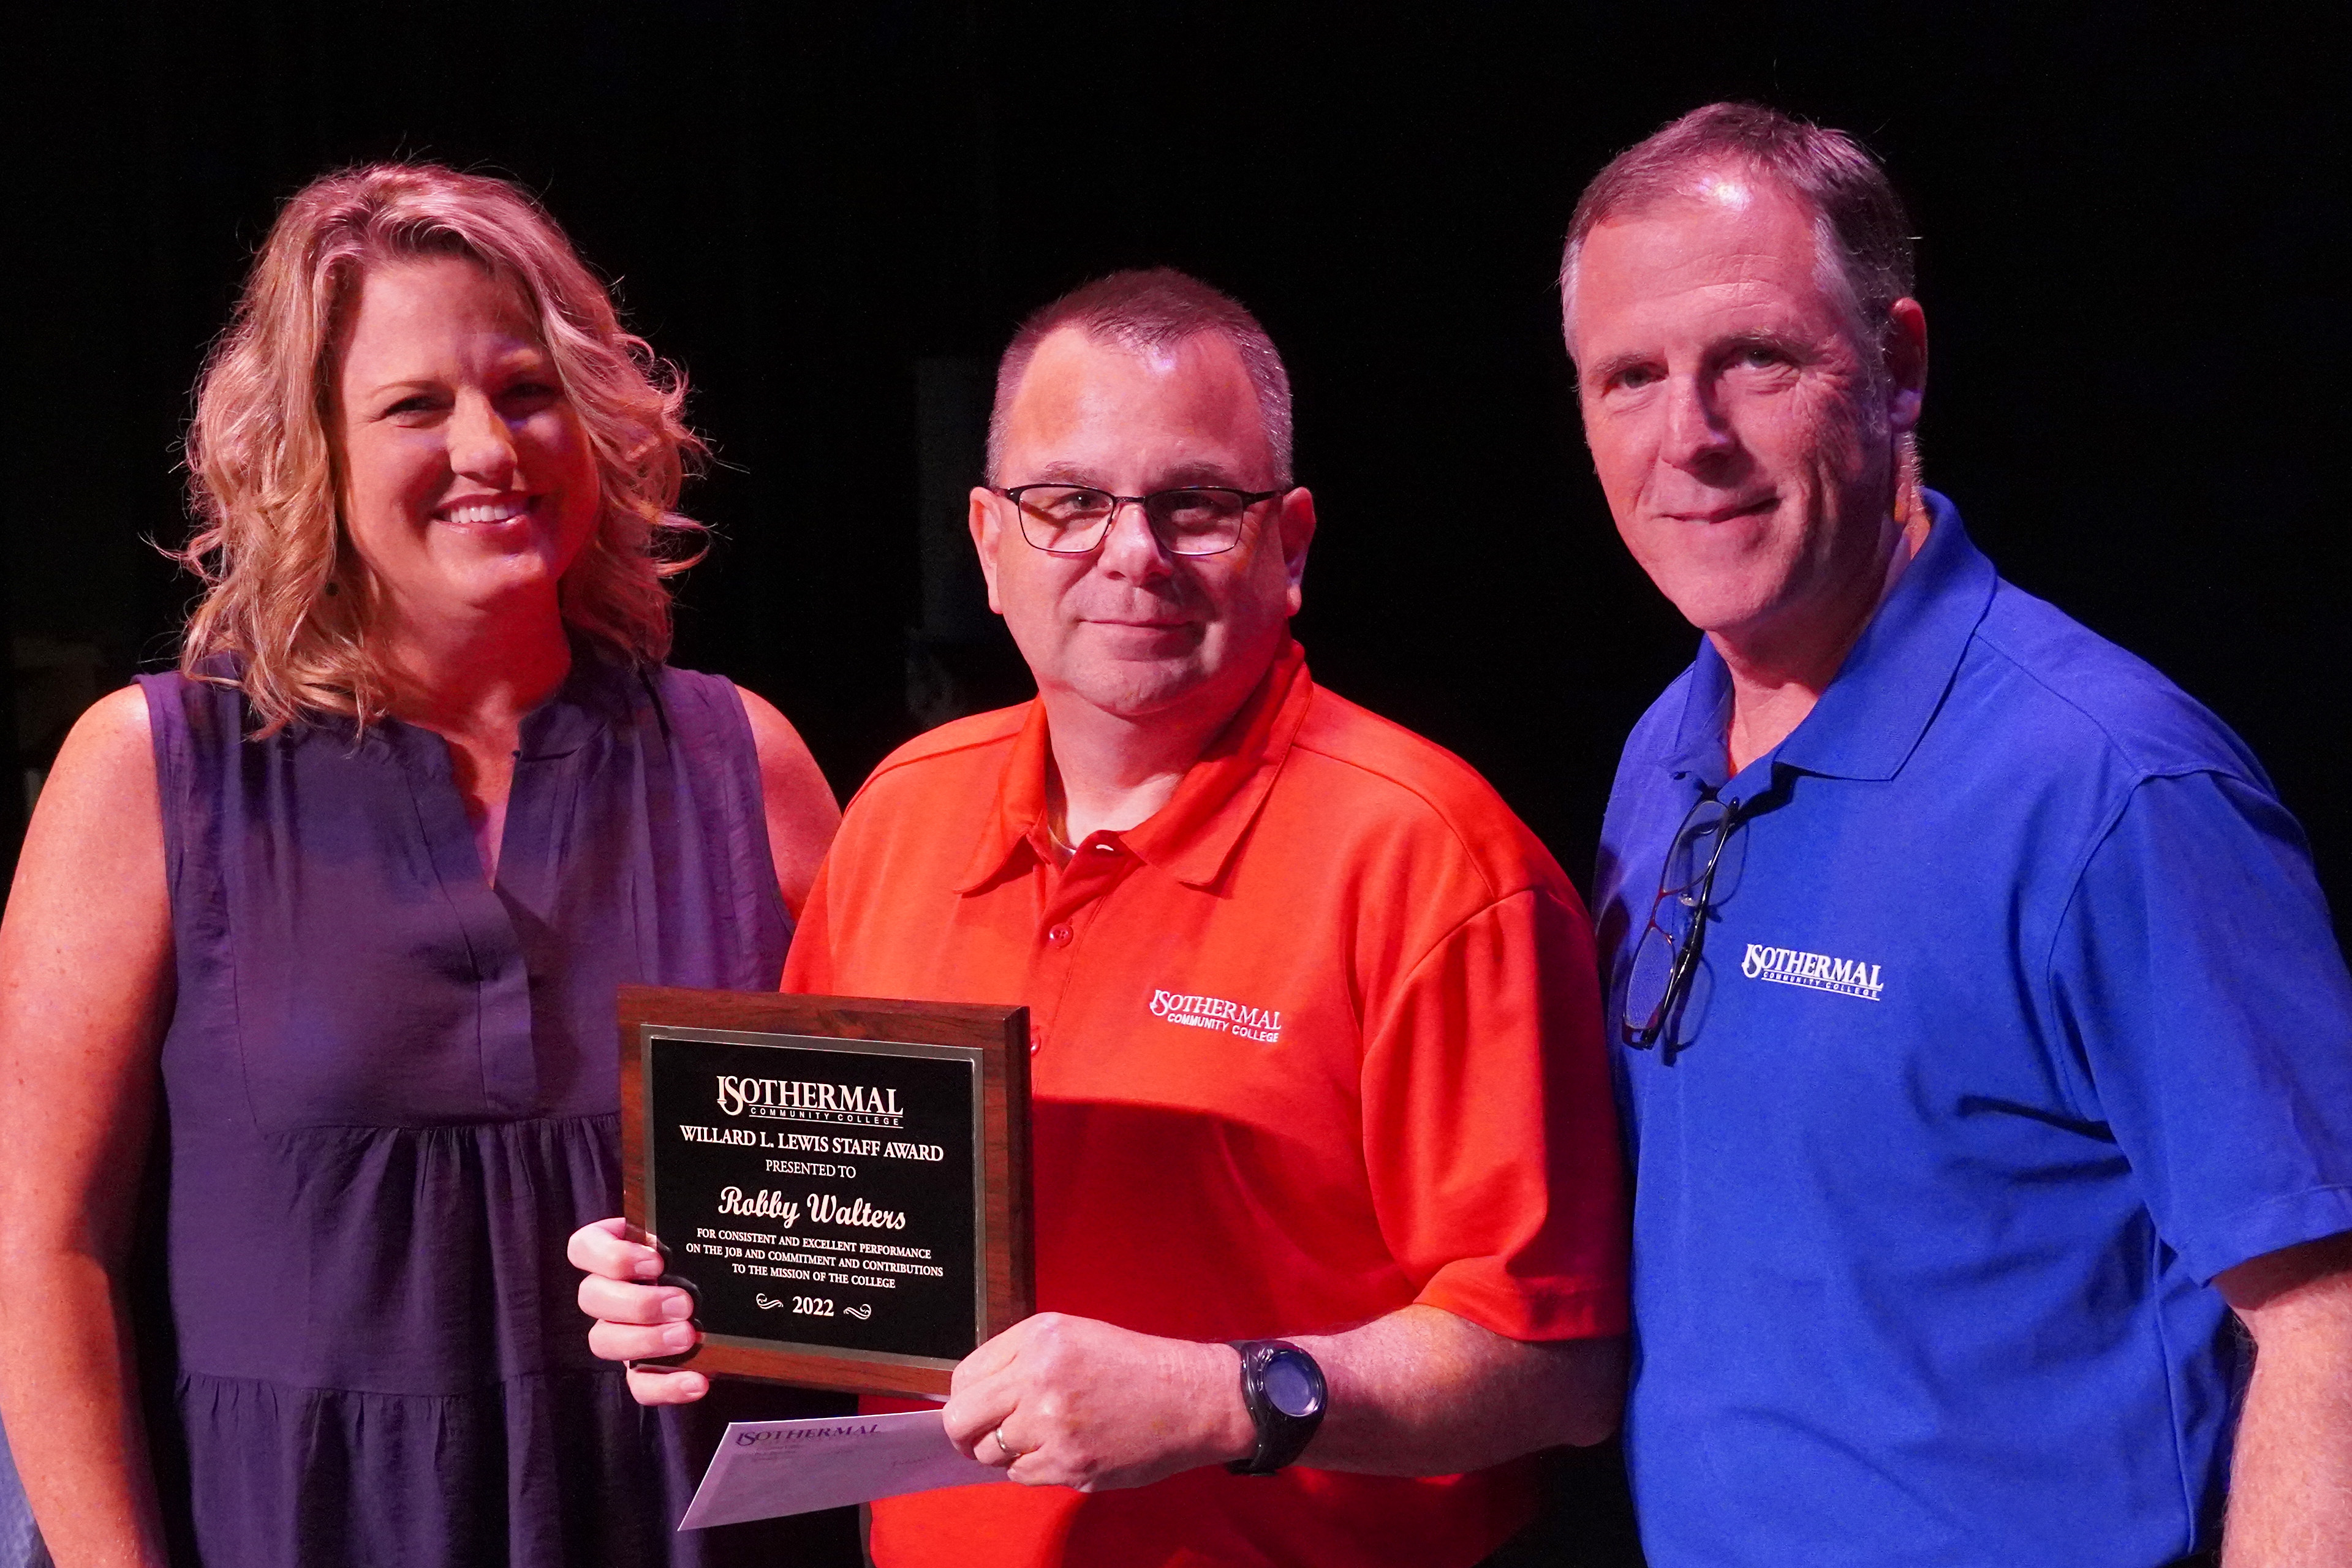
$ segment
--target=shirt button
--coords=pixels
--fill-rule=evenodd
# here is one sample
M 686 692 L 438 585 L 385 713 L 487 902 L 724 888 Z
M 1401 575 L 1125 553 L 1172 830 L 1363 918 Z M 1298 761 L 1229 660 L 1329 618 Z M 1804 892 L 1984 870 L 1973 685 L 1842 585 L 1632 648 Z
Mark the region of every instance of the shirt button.
M 1072 928 L 1066 924 L 1054 925 L 1046 934 L 1046 941 L 1049 946 L 1059 947 L 1066 945 L 1072 939 Z

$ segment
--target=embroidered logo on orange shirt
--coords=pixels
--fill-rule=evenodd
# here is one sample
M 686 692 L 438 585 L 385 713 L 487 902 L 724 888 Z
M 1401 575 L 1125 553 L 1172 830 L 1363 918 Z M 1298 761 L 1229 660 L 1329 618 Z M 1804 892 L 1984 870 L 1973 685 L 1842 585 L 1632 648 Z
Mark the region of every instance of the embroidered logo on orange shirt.
M 1216 1030 L 1264 1043 L 1275 1043 L 1280 1037 L 1283 1018 L 1278 1010 L 1255 1008 L 1213 996 L 1177 993 L 1154 988 L 1150 1004 L 1150 1016 L 1181 1026 Z

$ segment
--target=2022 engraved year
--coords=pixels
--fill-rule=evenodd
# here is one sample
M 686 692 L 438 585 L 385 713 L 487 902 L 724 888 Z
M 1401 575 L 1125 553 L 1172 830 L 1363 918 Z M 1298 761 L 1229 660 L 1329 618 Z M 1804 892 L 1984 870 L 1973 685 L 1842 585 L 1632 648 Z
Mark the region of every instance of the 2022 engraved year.
M 836 1306 L 834 1299 L 797 1295 L 790 1298 L 789 1310 L 792 1314 L 832 1317 L 835 1315 Z M 763 1311 L 774 1311 L 786 1307 L 786 1301 L 761 1292 L 754 1297 L 755 1303 Z M 869 1304 L 859 1304 L 845 1309 L 841 1315 L 864 1321 L 871 1317 L 873 1309 Z

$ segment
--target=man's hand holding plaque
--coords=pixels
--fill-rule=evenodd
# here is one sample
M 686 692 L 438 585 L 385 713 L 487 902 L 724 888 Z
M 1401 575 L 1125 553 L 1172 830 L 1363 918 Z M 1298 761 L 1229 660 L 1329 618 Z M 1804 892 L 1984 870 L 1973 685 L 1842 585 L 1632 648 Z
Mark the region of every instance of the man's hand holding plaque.
M 1255 1447 L 1255 1430 L 1240 1399 L 1240 1359 L 1233 1346 L 1144 1334 L 1096 1320 L 1051 1312 L 1039 1314 L 991 1339 L 959 1366 L 944 1413 L 948 1436 L 957 1448 L 984 1464 L 1006 1468 L 1015 1481 L 1092 1490 L 1146 1485 L 1184 1469 L 1245 1458 Z
M 588 1344 L 598 1358 L 627 1364 L 630 1393 L 639 1403 L 647 1406 L 692 1403 L 709 1393 L 706 1375 L 685 1367 L 638 1364 L 692 1351 L 701 1335 L 691 1321 L 695 1300 L 688 1290 L 657 1282 L 666 1270 L 660 1250 L 637 1228 L 618 1216 L 583 1227 L 569 1239 L 568 1260 L 584 1273 L 578 1292 L 579 1308 L 593 1320 Z

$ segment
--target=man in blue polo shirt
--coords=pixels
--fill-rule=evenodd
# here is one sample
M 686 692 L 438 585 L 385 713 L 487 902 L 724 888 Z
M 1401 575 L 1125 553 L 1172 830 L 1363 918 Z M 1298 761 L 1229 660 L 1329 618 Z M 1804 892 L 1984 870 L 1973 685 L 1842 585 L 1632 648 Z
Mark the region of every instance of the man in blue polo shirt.
M 1646 1551 L 1654 1568 L 1926 1564 L 2022 1568 L 2150 1568 L 2216 1551 L 2226 1494 L 2231 1568 L 2352 1564 L 2352 996 L 2300 831 L 2241 742 L 2154 670 L 2000 580 L 1947 500 L 1919 487 L 1915 444 L 1927 355 L 1903 214 L 1881 171 L 1848 138 L 1743 105 L 1691 114 L 1611 163 L 1580 202 L 1562 270 L 1565 323 L 1593 462 L 1624 542 L 1704 638 L 1697 657 L 1631 736 L 1611 799 L 1596 887 L 1635 1186 L 1635 1371 L 1625 1437 Z M 2259 1349 L 2249 1384 L 2231 1310 Z

